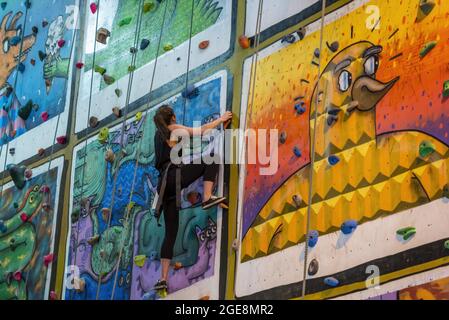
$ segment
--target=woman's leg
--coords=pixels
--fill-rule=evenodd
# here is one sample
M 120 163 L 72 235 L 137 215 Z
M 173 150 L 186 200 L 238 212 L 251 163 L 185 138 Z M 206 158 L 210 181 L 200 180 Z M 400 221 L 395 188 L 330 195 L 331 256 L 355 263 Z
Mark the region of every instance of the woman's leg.
M 203 164 L 187 164 L 181 168 L 181 182 L 182 188 L 185 188 L 201 177 L 203 177 L 204 185 L 204 197 L 203 201 L 209 200 L 212 194 L 213 187 L 219 172 L 219 165 L 214 163 L 212 164 Z
M 161 262 L 162 266 L 161 271 L 161 280 L 168 280 L 168 276 L 170 263 L 173 256 L 173 252 L 179 226 L 179 216 L 178 211 L 176 207 L 176 199 L 171 199 L 169 200 L 164 200 L 163 206 L 163 210 L 165 225 L 165 237 L 162 245 L 161 252 Z

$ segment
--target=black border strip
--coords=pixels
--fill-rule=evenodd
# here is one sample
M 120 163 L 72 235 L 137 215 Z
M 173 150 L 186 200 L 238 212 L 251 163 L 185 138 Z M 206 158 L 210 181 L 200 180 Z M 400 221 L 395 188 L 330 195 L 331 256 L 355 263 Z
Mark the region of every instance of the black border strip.
M 449 257 L 449 250 L 445 249 L 444 242 L 448 239 L 446 238 L 414 248 L 392 255 L 373 260 L 335 274 L 329 276 L 334 277 L 340 281 L 339 287 L 352 284 L 366 280 L 370 274 L 366 273 L 367 266 L 374 265 L 379 267 L 382 276 L 388 274 L 435 260 L 440 258 Z M 246 296 L 236 297 L 237 300 L 264 300 L 269 299 L 282 300 L 300 297 L 302 294 L 302 281 L 266 290 Z M 317 293 L 327 290 L 332 289 L 323 282 L 326 277 L 315 278 L 307 280 L 306 295 Z M 412 273 L 384 282 L 386 283 L 400 279 L 418 273 L 424 272 L 423 270 L 418 272 Z M 331 297 L 333 298 L 364 290 L 353 290 Z M 447 262 L 437 267 L 449 265 L 449 258 Z

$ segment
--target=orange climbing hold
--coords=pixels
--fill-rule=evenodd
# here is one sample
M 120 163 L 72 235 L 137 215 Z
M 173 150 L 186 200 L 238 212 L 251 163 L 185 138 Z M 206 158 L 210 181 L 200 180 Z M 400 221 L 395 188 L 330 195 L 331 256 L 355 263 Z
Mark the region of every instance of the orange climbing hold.
M 210 41 L 206 40 L 201 42 L 200 41 L 199 48 L 203 50 L 209 47 L 210 43 Z
M 239 37 L 239 43 L 241 47 L 241 48 L 246 49 L 247 49 L 251 46 L 249 38 L 244 35 L 243 35 Z

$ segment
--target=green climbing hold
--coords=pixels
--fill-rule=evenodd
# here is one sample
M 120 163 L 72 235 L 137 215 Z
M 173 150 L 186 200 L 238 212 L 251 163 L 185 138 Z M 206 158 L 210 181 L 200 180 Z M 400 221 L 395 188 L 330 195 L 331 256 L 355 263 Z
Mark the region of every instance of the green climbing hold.
M 98 73 L 103 76 L 106 72 L 107 70 L 104 68 L 100 66 L 96 65 L 94 69 L 94 71 Z
M 449 80 L 448 80 L 444 82 L 443 87 L 443 97 L 449 97 Z
M 395 232 L 405 240 L 407 240 L 416 233 L 416 228 L 412 227 L 407 227 L 400 229 Z
M 426 43 L 420 51 L 419 55 L 420 55 L 421 59 L 422 58 L 428 54 L 437 44 L 437 41 L 433 41 Z
M 449 249 L 449 240 L 446 240 L 444 243 L 444 247 L 447 249 Z
M 127 17 L 123 19 L 118 22 L 119 27 L 124 27 L 122 26 L 129 25 L 131 23 L 132 19 L 132 17 Z
M 144 13 L 148 13 L 149 12 L 155 8 L 155 4 L 154 1 L 148 1 L 150 2 L 145 2 L 143 6 L 143 11 Z
M 136 66 L 129 66 L 128 68 L 128 72 L 134 72 L 136 70 Z
M 175 47 L 170 43 L 166 43 L 168 44 L 165 44 L 163 48 L 166 52 L 171 50 Z
M 419 149 L 419 155 L 423 158 L 425 158 L 435 152 L 435 147 L 433 143 L 429 141 L 424 141 L 420 144 Z
M 109 137 L 109 129 L 106 127 L 100 130 L 98 137 L 98 141 L 103 144 L 106 143 Z
M 145 255 L 138 255 L 134 257 L 134 262 L 137 266 L 141 268 L 142 267 L 143 267 L 145 263 L 146 257 Z
M 104 80 L 107 85 L 110 85 L 114 83 L 115 82 L 115 78 L 105 74 L 104 73 L 103 78 Z
M 119 89 L 115 89 L 115 93 L 117 97 L 121 97 L 122 93 L 123 92 Z
M 29 117 L 31 113 L 33 108 L 33 104 L 32 100 L 30 100 L 21 108 L 20 108 L 18 113 L 19 117 L 26 121 Z

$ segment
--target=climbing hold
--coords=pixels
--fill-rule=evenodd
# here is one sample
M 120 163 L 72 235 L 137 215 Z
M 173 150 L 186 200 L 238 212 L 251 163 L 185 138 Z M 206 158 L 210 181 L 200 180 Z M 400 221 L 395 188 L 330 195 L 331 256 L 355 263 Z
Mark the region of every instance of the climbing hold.
M 48 120 L 49 119 L 49 115 L 47 111 L 45 111 L 41 113 L 41 118 L 44 122 Z
M 130 65 L 129 67 L 128 65 L 128 72 L 130 72 L 130 73 L 135 71 L 137 69 L 136 66 L 134 66 Z
M 210 41 L 206 40 L 205 40 L 199 43 L 199 49 L 202 49 L 203 50 L 208 48 L 210 44 Z
M 131 54 L 136 54 L 138 52 L 137 48 L 133 47 L 131 47 L 129 51 L 130 51 Z
M 145 2 L 143 6 L 143 11 L 144 13 L 148 13 L 149 12 L 155 8 L 155 4 L 154 1 L 148 1 L 150 2 Z
M 306 111 L 305 103 L 304 102 L 300 102 L 296 104 L 295 104 L 294 108 L 295 108 L 297 114 L 300 115 L 304 114 Z
M 294 195 L 292 198 L 294 204 L 297 210 L 298 209 L 299 209 L 302 203 L 302 200 L 300 196 L 298 195 Z
M 111 210 L 108 208 L 102 208 L 101 211 L 102 213 L 102 217 L 105 222 L 108 222 L 110 216 Z
M 355 220 L 348 220 L 344 222 L 343 223 L 340 228 L 343 234 L 347 235 L 353 233 L 357 227 L 357 221 Z
M 279 138 L 279 142 L 282 144 L 285 144 L 287 138 L 287 134 L 284 130 L 283 133 L 282 131 Z
M 132 202 L 129 202 L 127 206 L 127 210 L 130 211 L 135 207 L 135 202 L 131 201 Z
M 300 40 L 303 40 L 305 36 L 306 32 L 305 33 L 305 29 L 306 28 L 302 27 L 300 28 L 299 28 L 297 32 L 296 32 Z
M 103 77 L 103 79 L 107 85 L 110 85 L 114 83 L 115 82 L 115 78 L 111 76 L 104 74 Z
M 107 70 L 104 68 L 100 66 L 96 65 L 95 64 L 94 71 L 96 72 L 103 76 L 106 72 Z
M 193 84 L 189 84 L 186 89 L 182 92 L 182 97 L 188 99 L 192 99 L 198 96 L 199 94 L 199 89 L 194 86 Z
M 42 27 L 44 28 L 48 26 L 48 21 L 44 19 L 42 22 Z
M 50 193 L 50 187 L 46 185 L 43 185 L 40 189 L 39 191 L 42 193 L 46 193 L 46 194 Z
M 150 254 L 149 259 L 152 261 L 156 260 L 157 256 L 157 252 L 156 251 L 152 251 Z
M 141 268 L 144 266 L 146 260 L 146 256 L 144 255 L 138 255 L 134 257 L 134 261 L 135 265 Z
M 179 269 L 183 268 L 183 266 L 181 262 L 176 262 L 174 265 L 174 270 L 181 270 Z
M 94 2 L 93 1 L 90 5 L 90 9 L 93 15 L 94 14 L 97 12 L 97 4 Z
M 30 61 L 31 65 L 35 66 L 36 62 L 36 60 L 35 59 L 31 59 Z
M 145 50 L 150 44 L 150 40 L 146 39 L 142 39 L 141 42 L 140 46 L 140 50 Z
M 403 240 L 407 240 L 411 237 L 416 233 L 416 228 L 412 227 L 407 227 L 397 230 L 397 235 L 402 236 Z
M 7 166 L 7 169 L 12 179 L 15 186 L 21 191 L 24 187 L 26 182 L 24 176 L 26 168 L 25 166 L 19 166 L 12 164 L 11 164 Z
M 16 210 L 19 206 L 20 205 L 16 202 L 14 202 L 13 206 Z
M 207 301 L 210 300 L 210 297 L 206 295 L 206 296 L 201 297 L 199 300 L 203 301 Z
M 337 123 L 338 117 L 332 114 L 328 113 L 327 116 L 327 124 L 329 127 L 333 125 L 336 121 Z
M 117 97 L 121 97 L 122 93 L 123 92 L 119 89 L 115 89 L 115 93 Z
M 89 245 L 93 246 L 94 245 L 98 243 L 100 239 L 100 235 L 96 235 L 94 236 L 93 236 L 89 238 L 88 239 L 87 241 Z
M 39 51 L 38 54 L 40 61 L 42 61 L 46 59 L 47 55 L 47 54 L 42 51 Z
M 22 73 L 25 71 L 25 65 L 23 63 L 19 63 L 17 67 L 19 72 Z
M 444 245 L 445 249 L 449 249 L 449 240 L 446 240 L 444 243 Z
M 99 119 L 97 117 L 93 116 L 91 116 L 89 120 L 89 125 L 92 129 L 93 128 L 97 127 L 99 123 Z
M 24 3 L 24 4 L 27 9 L 31 8 L 31 1 L 30 0 L 26 0 Z
M 122 117 L 122 112 L 120 108 L 118 107 L 114 107 L 112 110 L 113 114 L 118 118 Z
M 65 136 L 61 136 L 57 137 L 57 143 L 61 145 L 65 145 L 67 142 L 67 137 Z
M 142 115 L 143 117 L 142 112 L 141 113 L 140 111 L 136 113 L 135 118 L 137 122 L 138 122 L 142 120 Z
M 110 31 L 105 28 L 99 28 L 96 35 L 96 41 L 102 44 L 107 44 L 107 40 L 109 36 L 110 37 L 111 34 Z
M 32 28 L 32 32 L 34 35 L 38 34 L 39 29 L 38 28 L 37 26 L 33 26 Z
M 105 156 L 105 160 L 110 163 L 113 163 L 115 159 L 115 155 L 112 149 L 108 149 L 106 152 Z
M 38 155 L 41 156 L 43 156 L 45 153 L 45 149 L 41 148 L 38 150 Z
M 419 153 L 420 157 L 425 158 L 434 153 L 436 149 L 435 148 L 434 144 L 430 141 L 424 141 L 420 143 L 419 148 Z
M 443 87 L 443 97 L 449 97 L 449 80 L 448 80 L 444 82 Z
M 55 291 L 51 291 L 49 294 L 49 299 L 53 301 L 58 300 L 59 300 L 57 293 Z
M 333 277 L 328 277 L 324 279 L 324 283 L 329 286 L 334 287 L 338 286 L 339 284 L 339 280 Z
M 314 51 L 314 56 L 317 58 L 321 57 L 320 56 L 320 51 L 317 47 Z
M 32 170 L 30 169 L 26 169 L 24 173 L 25 178 L 29 180 L 32 176 Z
M 9 151 L 10 155 L 13 156 L 15 155 L 15 148 L 10 148 Z
M 26 213 L 21 213 L 20 217 L 21 221 L 25 223 L 25 221 L 26 223 L 29 219 Z
M 420 0 L 419 6 L 418 9 L 418 14 L 416 20 L 417 22 L 421 22 L 426 16 L 428 16 L 435 6 L 435 2 L 432 0 Z
M 33 108 L 33 104 L 32 100 L 30 100 L 21 108 L 20 108 L 18 113 L 19 117 L 26 121 L 29 117 L 31 113 Z
M 308 238 L 307 236 L 308 242 L 308 246 L 312 248 L 316 246 L 317 242 L 318 242 L 319 234 L 317 230 L 311 230 L 308 234 Z
M 54 257 L 53 253 L 50 253 L 45 256 L 44 257 L 44 263 L 45 267 L 48 267 L 53 261 Z
M 84 279 L 82 278 L 76 278 L 74 279 L 75 287 L 75 291 L 79 293 L 84 292 L 86 283 Z
M 22 279 L 22 273 L 21 271 L 17 271 L 13 273 L 13 276 L 14 280 L 18 281 L 19 283 Z
M 78 69 L 82 69 L 84 67 L 84 63 L 82 62 L 77 62 L 76 65 L 77 70 Z
M 432 41 L 427 43 L 422 47 L 422 48 L 419 53 L 420 57 L 422 58 L 428 54 L 437 44 L 437 41 Z
M 302 156 L 302 153 L 300 149 L 296 146 L 293 148 L 293 152 L 295 156 L 299 158 L 300 157 Z
M 9 44 L 12 46 L 14 46 L 18 45 L 21 41 L 21 37 L 19 36 L 15 36 L 13 37 L 9 40 Z
M 0 5 L 3 10 L 5 10 L 6 6 L 7 6 L 7 2 L 1 2 L 1 4 Z
M 171 43 L 167 43 L 163 46 L 163 50 L 167 52 L 172 50 L 174 47 Z
M 329 165 L 334 166 L 339 163 L 340 159 L 339 157 L 335 155 L 332 155 L 328 157 L 328 161 Z
M 309 263 L 308 270 L 308 274 L 309 276 L 313 276 L 313 275 L 317 274 L 317 273 L 319 269 L 319 264 L 318 260 L 314 259 Z
M 330 51 L 331 50 L 333 52 L 337 52 L 339 48 L 339 42 L 335 41 L 336 42 L 332 42 L 330 45 L 327 41 L 326 44 Z
M 127 17 L 122 19 L 118 22 L 118 26 L 121 27 L 126 26 L 124 25 L 129 25 L 131 23 L 132 19 L 132 17 Z
M 239 37 L 239 45 L 244 49 L 248 49 L 251 45 L 249 38 L 244 35 L 243 35 Z
M 3 220 L 0 220 L 0 233 L 5 233 L 7 232 L 7 228 Z
M 296 37 L 292 34 L 290 34 L 285 36 L 281 39 L 281 43 L 288 42 L 286 43 L 292 44 L 296 41 Z
M 64 39 L 61 39 L 57 41 L 57 44 L 59 48 L 65 47 L 64 46 L 66 42 Z

